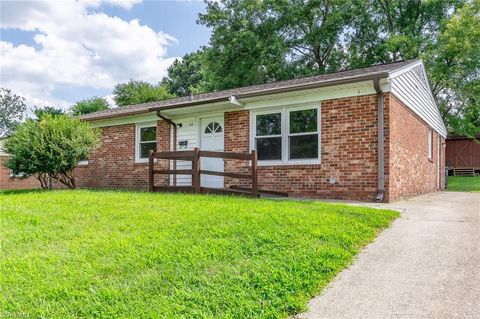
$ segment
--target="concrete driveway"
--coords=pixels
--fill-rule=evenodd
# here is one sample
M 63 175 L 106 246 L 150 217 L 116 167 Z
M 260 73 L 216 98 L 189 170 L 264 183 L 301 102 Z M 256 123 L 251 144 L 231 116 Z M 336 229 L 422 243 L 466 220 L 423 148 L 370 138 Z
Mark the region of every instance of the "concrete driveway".
M 353 264 L 338 275 L 336 279 L 317 297 L 311 300 L 308 312 L 296 317 L 301 318 L 480 318 L 480 193 L 441 192 L 417 197 L 409 200 L 380 206 L 402 210 L 402 216 L 395 221 L 391 227 L 379 235 L 375 242 L 366 247 Z

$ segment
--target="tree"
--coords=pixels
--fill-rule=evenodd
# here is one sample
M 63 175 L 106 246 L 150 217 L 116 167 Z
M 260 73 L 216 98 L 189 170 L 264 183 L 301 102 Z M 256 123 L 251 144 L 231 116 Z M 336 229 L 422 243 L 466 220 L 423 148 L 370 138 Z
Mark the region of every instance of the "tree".
M 202 71 L 202 63 L 205 53 L 199 50 L 199 51 L 187 54 L 181 59 L 177 59 L 168 69 L 168 77 L 161 82 L 169 87 L 169 92 L 177 96 L 186 96 L 202 90 L 202 88 L 206 86 L 204 77 Z
M 80 101 L 76 103 L 71 107 L 70 111 L 74 116 L 78 116 L 95 112 L 106 110 L 110 108 L 109 104 L 105 98 L 96 97 L 92 97 L 92 98 L 85 99 Z
M 449 124 L 452 132 L 457 135 L 462 136 L 466 136 L 470 138 L 478 140 L 478 136 L 480 135 L 480 92 L 476 92 L 476 94 L 469 97 L 469 100 L 464 107 L 460 109 L 458 113 L 454 115 L 449 115 Z
M 465 133 L 467 127 L 473 128 L 472 114 L 477 114 L 478 101 L 477 84 L 480 74 L 480 45 L 479 0 L 303 0 L 227 0 L 217 1 L 209 0 L 206 14 L 200 14 L 198 22 L 212 29 L 210 46 L 203 49 L 200 59 L 196 58 L 195 67 L 189 67 L 193 59 L 189 59 L 172 67 L 176 83 L 187 83 L 197 91 L 211 91 L 336 71 L 340 69 L 362 67 L 408 59 L 420 58 L 424 60 L 434 96 L 450 132 Z
M 368 66 L 377 63 L 383 63 L 407 59 L 419 58 L 437 39 L 443 22 L 448 20 L 457 7 L 462 4 L 465 0 L 433 0 L 429 1 L 415 0 L 366 0 L 366 4 L 360 7 L 350 29 L 346 34 L 346 38 L 348 45 L 348 64 L 352 67 Z
M 207 1 L 207 13 L 199 15 L 199 22 L 213 29 L 210 41 L 211 46 L 205 51 L 206 57 L 202 67 L 209 90 L 223 89 L 292 78 L 298 76 L 312 75 L 339 70 L 345 59 L 342 36 L 353 20 L 358 6 L 364 0 L 291 0 L 287 1 L 269 0 L 262 1 L 250 0 L 239 1 L 233 0 Z
M 35 106 L 33 110 L 33 112 L 35 116 L 37 119 L 38 120 L 42 119 L 44 116 L 49 115 L 54 116 L 52 117 L 58 116 L 66 114 L 65 113 L 62 109 L 51 106 L 45 106 L 42 108 Z
M 26 109 L 25 98 L 12 93 L 10 89 L 4 88 L 0 88 L 0 137 L 4 137 L 12 133 L 18 124 L 22 121 L 24 117 L 24 113 Z
M 169 92 L 167 86 L 160 83 L 156 84 L 151 84 L 147 82 L 143 81 L 130 80 L 129 82 L 116 84 L 113 91 L 115 103 L 119 106 L 123 106 L 155 101 L 164 100 L 175 96 Z
M 480 134 L 480 124 L 478 118 L 480 111 L 480 0 L 475 0 L 458 9 L 452 17 L 442 25 L 437 41 L 428 48 L 423 56 L 428 69 L 433 93 L 437 100 L 440 110 L 450 132 L 459 135 L 474 136 Z
M 7 138 L 4 147 L 5 151 L 11 156 L 4 165 L 15 174 L 23 173 L 28 176 L 33 175 L 40 181 L 42 188 L 48 188 L 48 182 L 49 176 L 70 188 L 75 188 L 74 169 L 78 162 L 87 159 L 90 152 L 99 142 L 99 132 L 88 124 L 77 119 L 63 115 L 53 116 L 48 114 L 43 116 L 38 120 L 29 119 L 19 125 L 13 134 Z
M 263 83 L 289 77 L 282 72 L 286 71 L 287 62 L 285 58 L 288 48 L 279 33 L 279 28 L 277 20 L 279 14 L 269 13 L 273 8 L 272 1 L 257 1 L 251 0 L 243 1 L 225 0 L 220 3 L 216 1 L 207 1 L 207 13 L 199 16 L 198 22 L 212 29 L 210 45 L 204 52 L 204 58 L 202 66 L 206 85 L 205 90 L 210 91 Z

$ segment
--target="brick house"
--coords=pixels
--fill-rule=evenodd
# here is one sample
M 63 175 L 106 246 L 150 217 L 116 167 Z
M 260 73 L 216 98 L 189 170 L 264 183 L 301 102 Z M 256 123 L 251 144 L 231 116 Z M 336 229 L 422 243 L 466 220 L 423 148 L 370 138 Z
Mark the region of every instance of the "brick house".
M 444 189 L 444 140 L 447 133 L 430 89 L 422 61 L 412 60 L 341 72 L 190 96 L 112 109 L 83 116 L 84 120 L 101 129 L 101 146 L 91 154 L 89 160 L 79 165 L 75 172 L 78 187 L 146 189 L 148 184 L 147 159 L 149 150 L 188 150 L 197 147 L 204 150 L 247 152 L 256 148 L 258 155 L 259 188 L 283 192 L 295 197 L 328 198 L 374 201 L 393 201 L 402 198 Z M 202 162 L 203 169 L 222 171 L 245 170 L 249 168 L 217 159 L 209 159 Z M 233 179 L 216 176 L 202 176 L 202 186 L 222 188 L 241 183 Z M 176 176 L 175 185 L 191 185 L 191 176 Z M 178 161 L 177 169 L 186 168 L 191 163 Z M 173 183 L 173 176 L 167 177 L 161 183 Z
M 4 164 L 10 156 L 2 150 L 3 141 L 0 138 L 0 190 L 9 189 L 31 189 L 40 187 L 40 183 L 33 177 L 24 178 L 20 178 L 20 176 L 14 176 L 11 171 L 4 166 Z

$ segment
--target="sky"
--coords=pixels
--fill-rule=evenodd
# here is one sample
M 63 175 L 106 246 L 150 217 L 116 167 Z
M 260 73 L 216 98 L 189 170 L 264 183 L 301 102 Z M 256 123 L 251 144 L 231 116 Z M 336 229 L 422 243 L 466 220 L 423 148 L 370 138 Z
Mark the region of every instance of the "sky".
M 66 109 L 80 100 L 94 96 L 106 97 L 112 104 L 111 93 L 114 85 L 132 79 L 148 81 L 154 83 L 160 81 L 167 73 L 167 68 L 177 58 L 208 44 L 210 30 L 204 26 L 196 24 L 198 13 L 205 12 L 205 5 L 202 1 L 188 0 L 168 0 L 146 1 L 139 0 L 11 1 L 0 0 L 0 13 L 1 17 L 0 30 L 0 86 L 11 89 L 14 93 L 25 97 L 28 107 L 49 105 Z

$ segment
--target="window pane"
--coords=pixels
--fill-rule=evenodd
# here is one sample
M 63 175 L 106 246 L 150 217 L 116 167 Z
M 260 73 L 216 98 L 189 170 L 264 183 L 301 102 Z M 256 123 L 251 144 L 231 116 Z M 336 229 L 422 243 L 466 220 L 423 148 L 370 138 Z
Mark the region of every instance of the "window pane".
M 205 129 L 205 134 L 214 133 L 218 133 L 222 132 L 222 126 L 217 122 L 212 122 L 208 124 Z
M 318 134 L 311 135 L 293 136 L 289 137 L 290 147 L 290 159 L 309 159 L 318 158 Z
M 257 138 L 256 140 L 257 146 L 258 160 L 281 160 L 282 146 L 282 137 L 272 137 L 270 138 Z
M 256 118 L 256 136 L 278 135 L 282 134 L 281 133 L 281 113 L 275 113 L 271 114 L 257 115 Z
M 290 133 L 296 133 L 317 132 L 317 109 L 311 109 L 309 110 L 294 111 L 290 112 Z
M 146 127 L 140 129 L 140 140 L 143 141 L 155 141 L 156 139 L 156 127 Z
M 148 152 L 151 150 L 156 151 L 156 142 L 149 142 L 147 143 L 141 143 L 140 146 L 140 158 L 148 158 Z

